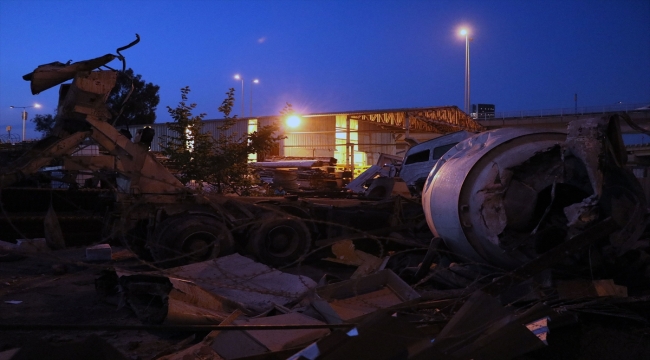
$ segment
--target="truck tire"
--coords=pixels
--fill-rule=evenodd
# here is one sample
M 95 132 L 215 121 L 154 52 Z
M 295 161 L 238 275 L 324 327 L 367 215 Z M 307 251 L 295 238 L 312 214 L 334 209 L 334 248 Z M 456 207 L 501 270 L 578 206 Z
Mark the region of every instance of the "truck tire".
M 138 223 L 125 233 L 120 233 L 119 238 L 122 245 L 135 254 L 141 259 L 145 261 L 149 261 L 153 260 L 151 253 L 147 245 L 147 223 L 143 221 L 139 221 Z
M 224 223 L 217 219 L 205 216 L 184 216 L 170 218 L 163 221 L 154 233 L 152 241 L 149 245 L 154 260 L 160 265 L 167 267 L 179 266 L 191 263 L 203 261 L 232 253 L 234 245 L 233 235 Z
M 306 225 L 301 219 L 295 218 L 289 218 L 273 217 L 264 221 L 258 226 L 252 229 L 249 241 L 249 250 L 263 263 L 270 266 L 278 266 L 287 265 L 292 263 L 299 259 L 308 252 L 311 246 L 311 235 Z

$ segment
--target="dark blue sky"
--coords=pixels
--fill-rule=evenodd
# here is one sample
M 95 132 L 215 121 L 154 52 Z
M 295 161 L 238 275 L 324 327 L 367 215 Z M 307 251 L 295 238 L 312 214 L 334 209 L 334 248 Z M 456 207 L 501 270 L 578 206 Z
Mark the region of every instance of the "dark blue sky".
M 578 106 L 607 105 L 617 103 L 650 103 L 650 0 L 586 1 L 565 0 L 525 1 L 317 1 L 249 1 L 147 1 L 1 0 L 0 11 L 0 134 L 8 124 L 16 135 L 21 130 L 20 110 L 8 108 L 41 103 L 43 108 L 30 110 L 30 115 L 54 113 L 59 91 L 51 89 L 33 97 L 22 76 L 41 64 L 57 61 L 80 61 L 106 54 L 132 41 L 136 32 L 143 38 L 137 46 L 125 51 L 127 66 L 161 88 L 157 122 L 170 121 L 165 106 L 176 106 L 180 98 L 180 87 L 191 86 L 190 101 L 198 104 L 197 112 L 206 112 L 209 118 L 221 118 L 217 110 L 228 88 L 235 87 L 237 100 L 234 113 L 239 115 L 241 84 L 232 77 L 239 72 L 245 79 L 245 113 L 249 113 L 250 81 L 257 77 L 261 82 L 253 87 L 254 115 L 276 115 L 287 101 L 302 113 L 454 105 L 463 108 L 465 43 L 457 33 L 462 24 L 471 28 L 471 103 L 494 103 L 497 111 L 545 109 L 574 106 L 574 93 L 578 93 Z M 39 136 L 28 122 L 28 138 Z M 109 65 L 119 67 L 117 60 Z

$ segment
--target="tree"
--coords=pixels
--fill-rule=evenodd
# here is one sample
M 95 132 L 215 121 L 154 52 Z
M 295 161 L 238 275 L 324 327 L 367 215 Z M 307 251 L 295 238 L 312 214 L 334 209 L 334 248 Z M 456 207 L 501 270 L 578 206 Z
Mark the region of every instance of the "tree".
M 223 113 L 226 120 L 233 119 L 237 117 L 237 115 L 236 115 L 232 118 L 229 116 L 232 111 L 234 104 L 235 99 L 234 94 L 234 88 L 230 88 L 228 92 L 225 94 L 227 95 L 218 109 L 219 112 Z
M 37 114 L 31 120 L 35 125 L 35 130 L 42 133 L 44 137 L 50 135 L 54 127 L 55 123 L 55 118 L 51 114 L 43 115 Z
M 134 71 L 130 68 L 123 72 L 118 72 L 116 84 L 108 97 L 107 104 L 114 113 L 112 120 L 115 126 L 119 126 L 137 124 L 153 124 L 156 119 L 155 111 L 160 99 L 158 93 L 160 86 L 145 82 L 140 75 L 134 75 Z M 133 85 L 133 92 L 129 95 Z
M 250 187 L 255 182 L 255 178 L 248 164 L 248 155 L 260 152 L 268 152 L 275 143 L 283 137 L 275 135 L 278 129 L 277 125 L 261 126 L 255 132 L 244 134 L 233 133 L 228 131 L 236 122 L 236 117 L 230 117 L 234 101 L 234 88 L 228 89 L 227 96 L 219 108 L 226 118 L 219 128 L 219 133 L 214 136 L 209 133 L 202 133 L 204 113 L 197 116 L 192 115 L 192 111 L 197 104 L 186 104 L 190 90 L 188 86 L 180 90 L 182 99 L 176 108 L 167 107 L 169 114 L 175 121 L 167 126 L 175 135 L 163 136 L 163 153 L 168 156 L 170 166 L 177 170 L 179 179 L 185 184 L 193 179 L 199 183 L 199 188 L 205 183 L 214 186 L 219 193 L 230 192 L 245 194 Z
M 229 117 L 234 103 L 234 88 L 230 88 L 225 99 L 218 110 L 224 114 L 225 122 L 219 129 L 219 134 L 215 139 L 215 148 L 213 160 L 214 179 L 220 192 L 227 191 L 237 193 L 241 195 L 247 194 L 250 187 L 257 182 L 257 177 L 248 163 L 249 155 L 259 153 L 268 153 L 283 136 L 276 135 L 279 129 L 277 124 L 258 127 L 256 131 L 244 135 L 233 133 L 227 136 L 228 129 L 234 125 L 234 119 Z
M 292 104 L 287 102 L 283 108 L 280 112 L 281 117 L 286 117 L 286 116 L 294 114 L 295 112 L 292 106 Z
M 187 104 L 190 88 L 187 86 L 181 89 L 181 100 L 176 108 L 167 107 L 168 112 L 174 121 L 168 124 L 168 128 L 173 131 L 173 135 L 167 135 L 162 137 L 163 143 L 163 153 L 169 158 L 168 165 L 177 171 L 177 176 L 182 183 L 186 184 L 192 180 L 199 181 L 199 185 L 203 181 L 210 181 L 210 168 L 212 156 L 212 150 L 214 141 L 210 133 L 202 133 L 204 113 L 194 116 L 191 111 L 196 107 L 195 103 Z

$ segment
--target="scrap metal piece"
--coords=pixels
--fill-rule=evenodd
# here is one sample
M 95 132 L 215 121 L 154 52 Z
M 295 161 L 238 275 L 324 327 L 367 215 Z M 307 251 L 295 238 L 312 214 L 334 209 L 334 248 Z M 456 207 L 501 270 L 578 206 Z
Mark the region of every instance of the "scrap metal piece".
M 86 248 L 85 255 L 87 261 L 108 261 L 112 260 L 112 247 L 108 244 L 99 244 Z
M 135 33 L 136 39 L 130 43 L 124 46 L 117 48 L 116 51 L 119 57 L 123 64 L 122 72 L 126 71 L 126 62 L 124 57 L 121 53 L 121 51 L 128 49 L 137 44 L 140 42 L 140 38 L 139 34 Z
M 605 296 L 618 297 L 627 297 L 627 287 L 615 284 L 612 279 L 606 279 L 602 280 L 595 280 L 591 281 L 587 280 L 571 280 L 559 282 L 557 287 L 559 299 L 575 299 L 593 297 L 601 297 Z
M 354 244 L 351 240 L 344 240 L 333 244 L 331 248 L 335 258 L 325 258 L 324 260 L 344 264 L 344 265 L 357 266 L 357 270 L 352 274 L 351 279 L 359 278 L 370 274 L 378 270 L 384 261 L 383 259 L 367 253 L 360 250 L 356 250 Z
M 204 337 L 202 341 L 178 352 L 160 357 L 153 357 L 160 360 L 184 360 L 188 358 L 196 359 L 197 358 L 205 358 L 209 359 L 219 356 L 212 348 L 211 345 L 215 338 L 221 333 L 220 330 L 212 330 L 209 334 Z M 241 310 L 237 309 L 220 323 L 219 326 L 229 326 L 238 318 L 243 314 Z
M 214 351 L 222 357 L 226 359 L 232 359 L 246 356 L 250 356 L 296 348 L 306 345 L 329 334 L 329 329 L 293 329 L 287 330 L 247 331 L 233 331 L 223 332 L 216 336 L 211 346 Z M 241 319 L 233 321 L 235 325 L 281 325 L 285 324 L 306 325 L 315 325 L 324 323 L 300 313 L 290 313 L 274 316 L 251 319 Z
M 429 272 L 435 258 L 436 257 L 441 239 L 436 237 L 432 238 L 426 253 L 422 261 L 419 265 L 414 277 L 415 280 L 420 280 L 426 276 Z
M 642 188 L 630 170 L 624 167 L 627 160 L 627 155 L 623 142 L 620 127 L 620 115 L 578 120 L 570 123 L 568 128 L 569 132 L 565 146 L 565 153 L 574 155 L 586 164 L 592 186 L 600 210 L 619 224 L 622 229 L 611 237 L 610 242 L 617 250 L 619 255 L 633 248 L 645 228 L 644 217 L 646 213 L 646 199 Z M 585 218 L 583 213 L 585 209 L 578 209 L 580 217 Z
M 409 301 L 419 299 L 420 295 L 390 270 L 386 269 L 362 278 L 345 281 L 317 288 L 315 293 L 320 297 L 312 300 L 312 306 L 331 324 L 339 324 L 345 321 L 353 321 L 378 310 L 388 308 Z
M 64 64 L 58 61 L 38 66 L 34 71 L 23 76 L 24 81 L 30 81 L 31 92 L 35 95 L 73 78 L 80 72 L 89 72 L 98 68 L 106 65 L 113 60 L 117 58 L 123 61 L 123 72 L 126 67 L 125 60 L 120 51 L 125 50 L 135 45 L 140 41 L 140 37 L 136 33 L 136 40 L 123 47 L 117 48 L 118 55 L 108 54 L 92 59 L 76 62 L 71 64 L 70 61 Z
M 311 289 L 316 287 L 316 283 L 307 277 L 284 273 L 237 254 L 233 254 L 225 257 L 175 268 L 168 269 L 165 277 L 157 273 L 149 274 L 133 274 L 123 271 L 117 273 L 125 301 L 134 311 L 142 322 L 154 324 L 213 324 L 221 322 L 233 311 L 239 309 L 251 315 L 259 315 L 279 305 L 286 305 L 301 298 Z M 106 293 L 105 289 L 97 288 L 100 293 Z
M 148 324 L 159 324 L 163 322 L 167 315 L 168 311 L 168 302 L 169 294 L 173 287 L 168 278 L 156 275 L 139 274 L 128 276 L 121 276 L 118 274 L 120 288 L 124 295 L 123 300 L 134 312 L 141 321 Z
M 551 317 L 547 316 L 527 324 L 525 326 L 534 334 L 546 345 L 548 345 L 547 339 L 549 331 L 548 324 Z
M 169 294 L 168 301 L 168 312 L 163 323 L 172 325 L 189 324 L 195 325 L 200 324 L 219 324 L 224 321 L 233 310 L 237 308 L 237 304 L 226 299 L 211 293 L 191 282 L 173 278 L 169 278 L 173 286 Z
M 215 314 L 225 306 L 214 300 L 212 295 L 192 284 L 183 286 L 182 280 L 169 278 L 156 274 L 138 274 L 119 270 L 117 271 L 104 271 L 102 275 L 95 280 L 95 287 L 98 294 L 102 297 L 106 298 L 119 292 L 121 296 L 119 306 L 128 305 L 142 322 L 146 324 L 217 324 L 226 317 Z
M 607 236 L 619 228 L 617 224 L 609 217 L 575 236 L 567 241 L 553 248 L 537 258 L 501 277 L 493 280 L 493 282 L 482 288 L 482 291 L 496 296 L 505 290 L 551 267 L 558 262 L 564 259 L 566 255 L 602 238 Z
M 64 82 L 72 79 L 80 72 L 90 71 L 107 64 L 117 57 L 112 54 L 107 54 L 100 57 L 88 60 L 76 62 L 71 64 L 64 64 L 60 62 L 56 62 L 40 65 L 32 72 L 23 76 L 23 80 L 30 81 L 31 92 L 35 95 L 41 92 Z
M 376 164 L 369 167 L 369 168 L 349 182 L 345 187 L 347 189 L 355 193 L 362 193 L 367 190 L 364 185 L 375 177 L 381 174 L 382 170 L 382 166 Z
M 417 325 L 403 318 L 386 311 L 380 311 L 369 316 L 352 329 L 343 331 L 336 331 L 289 357 L 288 360 L 301 360 L 308 359 L 313 360 L 364 359 L 382 360 L 397 359 L 413 359 L 413 355 L 431 345 L 430 336 Z M 430 357 L 427 359 L 448 359 L 448 357 Z
M 511 359 L 540 348 L 546 346 L 545 335 L 549 330 L 544 328 L 543 320 L 556 313 L 551 309 L 542 305 L 538 305 L 521 314 L 516 314 L 509 308 L 502 306 L 498 300 L 480 291 L 475 291 L 432 342 L 432 346 L 418 354 L 413 359 L 425 359 L 438 358 L 442 355 L 454 359 Z
M 300 276 L 284 273 L 252 260 L 238 254 L 234 254 L 207 261 L 170 269 L 166 272 L 170 277 L 190 280 L 208 292 L 241 304 L 241 308 L 251 313 L 258 314 L 265 312 L 276 304 L 285 305 L 301 298 L 311 289 L 316 287 L 316 282 L 304 276 Z

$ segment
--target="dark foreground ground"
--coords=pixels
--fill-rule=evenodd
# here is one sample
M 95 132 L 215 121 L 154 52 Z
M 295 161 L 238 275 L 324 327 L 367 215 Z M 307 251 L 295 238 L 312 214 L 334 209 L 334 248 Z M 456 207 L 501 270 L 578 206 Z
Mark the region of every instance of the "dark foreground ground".
M 0 337 L 0 351 L 21 347 L 36 347 L 43 343 L 60 344 L 83 340 L 94 334 L 104 339 L 128 357 L 134 359 L 149 359 L 192 334 L 183 333 L 155 333 L 144 331 L 13 331 L 6 324 L 47 324 L 138 325 L 142 324 L 129 309 L 102 301 L 96 293 L 94 283 L 98 273 L 112 264 L 95 264 L 82 262 L 85 257 L 85 248 L 77 248 L 48 253 L 35 254 L 18 260 L 0 262 L 0 317 L 3 327 Z M 126 251 L 115 253 L 115 263 L 137 266 L 137 260 Z M 20 301 L 18 304 L 6 302 Z
M 95 280 L 101 271 L 117 265 L 121 268 L 144 271 L 149 268 L 126 250 L 114 249 L 113 261 L 102 263 L 85 262 L 85 248 L 76 248 L 44 253 L 38 253 L 27 256 L 3 255 L 0 264 L 0 353 L 15 348 L 44 348 L 48 345 L 63 345 L 84 340 L 94 335 L 104 340 L 128 359 L 152 359 L 175 352 L 201 340 L 208 332 L 202 332 L 126 330 L 115 331 L 99 330 L 13 330 L 11 324 L 131 325 L 138 326 L 143 324 L 128 307 L 102 300 L 95 290 Z M 650 327 L 643 323 L 650 316 L 650 308 L 647 300 L 642 300 L 625 307 L 630 311 L 626 314 L 605 304 L 588 307 L 581 314 L 580 323 L 554 324 L 549 335 L 549 347 L 524 355 L 519 359 L 650 359 Z M 339 267 L 325 269 L 317 267 L 288 268 L 288 272 L 301 272 L 317 280 L 326 272 L 337 272 L 341 275 L 349 270 Z

